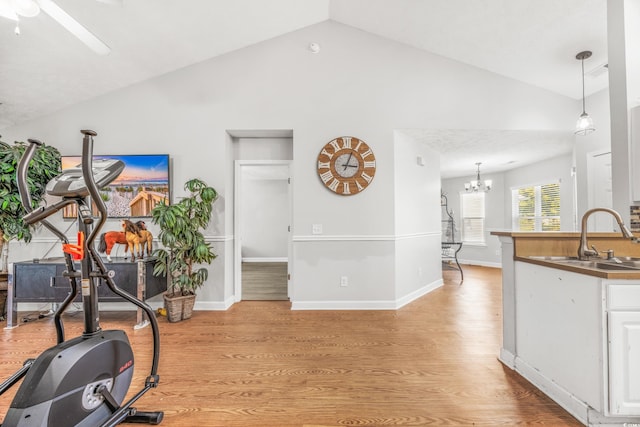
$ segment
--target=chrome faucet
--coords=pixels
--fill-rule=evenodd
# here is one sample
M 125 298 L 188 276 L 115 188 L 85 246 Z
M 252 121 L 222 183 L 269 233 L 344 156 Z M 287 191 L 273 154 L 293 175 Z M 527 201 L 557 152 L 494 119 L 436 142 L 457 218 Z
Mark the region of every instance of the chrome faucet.
M 583 260 L 589 259 L 591 257 L 598 256 L 598 251 L 594 249 L 589 249 L 587 241 L 587 221 L 590 215 L 595 212 L 606 212 L 612 215 L 616 220 L 620 228 L 623 237 L 629 239 L 634 240 L 635 238 L 631 232 L 625 225 L 619 213 L 614 210 L 607 208 L 593 208 L 585 212 L 582 218 L 581 225 L 580 245 L 578 249 L 578 259 Z

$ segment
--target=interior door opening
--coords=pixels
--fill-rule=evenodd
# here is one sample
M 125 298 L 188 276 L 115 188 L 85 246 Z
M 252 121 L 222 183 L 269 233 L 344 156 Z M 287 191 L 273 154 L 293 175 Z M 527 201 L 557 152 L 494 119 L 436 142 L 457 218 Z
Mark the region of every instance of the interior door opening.
M 278 300 L 285 299 L 293 300 L 294 286 L 291 273 L 293 269 L 292 250 L 292 188 L 290 173 L 293 160 L 293 129 L 236 129 L 227 131 L 230 145 L 227 152 L 231 159 L 233 187 L 233 298 L 236 303 L 245 299 Z M 260 291 L 263 295 L 249 295 L 251 281 L 255 281 L 262 285 L 275 285 L 277 289 Z
M 237 160 L 235 168 L 235 198 L 234 231 L 236 242 L 235 267 L 237 272 L 235 293 L 237 301 L 250 300 L 272 301 L 289 299 L 289 295 L 290 211 L 290 161 L 259 161 Z
M 241 300 L 288 300 L 288 284 L 287 278 L 288 270 L 289 210 L 289 162 L 269 161 L 240 161 L 238 165 L 239 191 L 236 195 L 238 222 L 240 242 L 241 274 Z

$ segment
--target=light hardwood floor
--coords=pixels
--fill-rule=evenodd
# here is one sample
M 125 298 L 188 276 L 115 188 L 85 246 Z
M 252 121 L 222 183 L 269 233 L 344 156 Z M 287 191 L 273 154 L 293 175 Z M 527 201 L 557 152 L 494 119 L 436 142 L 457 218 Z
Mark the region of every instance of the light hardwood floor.
M 260 426 L 264 427 L 430 425 L 467 426 L 504 426 L 525 425 L 580 426 L 575 419 L 518 375 L 506 368 L 497 360 L 501 339 L 501 270 L 481 267 L 465 267 L 465 281 L 460 285 L 458 271 L 445 272 L 445 286 L 396 311 L 291 311 L 289 302 L 239 302 L 226 311 L 196 311 L 191 320 L 173 325 L 160 317 L 162 348 L 159 387 L 143 397 L 137 405 L 140 410 L 165 410 L 164 426 Z M 10 331 L 0 330 L 0 378 L 6 377 L 30 357 L 53 343 L 55 333 L 50 319 L 42 319 Z M 133 344 L 137 359 L 134 383 L 140 385 L 149 366 L 149 329 L 133 330 L 134 313 L 106 313 L 102 315 L 103 328 L 124 328 Z M 66 316 L 68 336 L 76 335 L 81 327 L 80 316 Z M 0 420 L 4 417 L 12 392 L 0 397 Z
M 242 301 L 265 301 L 288 300 L 287 289 L 287 262 L 242 262 Z

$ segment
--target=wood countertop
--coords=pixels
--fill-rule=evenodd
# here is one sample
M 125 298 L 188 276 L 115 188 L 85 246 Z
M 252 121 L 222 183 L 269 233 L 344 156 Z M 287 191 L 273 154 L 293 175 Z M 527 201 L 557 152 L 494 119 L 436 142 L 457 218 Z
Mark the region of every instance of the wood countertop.
M 525 232 L 503 231 L 492 231 L 491 234 L 501 238 L 511 238 L 514 246 L 514 257 L 547 256 L 577 257 L 580 241 L 580 232 Z M 589 247 L 594 246 L 602 253 L 609 250 L 613 250 L 615 256 L 635 257 L 640 258 L 640 244 L 630 239 L 623 238 L 620 233 L 606 232 L 595 232 L 586 234 Z

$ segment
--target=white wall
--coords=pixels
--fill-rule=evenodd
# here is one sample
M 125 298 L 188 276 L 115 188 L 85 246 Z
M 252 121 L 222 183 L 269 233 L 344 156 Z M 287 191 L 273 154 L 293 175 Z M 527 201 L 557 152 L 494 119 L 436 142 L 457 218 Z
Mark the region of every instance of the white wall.
M 243 260 L 264 261 L 275 260 L 286 260 L 288 248 L 289 204 L 288 197 L 288 183 L 286 178 L 262 178 L 245 174 L 243 177 L 241 203 L 242 256 Z M 275 168 L 275 166 L 256 166 L 263 168 Z
M 413 140 L 407 136 L 397 132 L 395 138 L 394 166 L 396 171 L 394 194 L 396 240 L 396 299 L 400 301 L 410 295 L 419 295 L 442 284 L 441 268 L 440 187 L 440 158 L 438 153 L 429 148 L 423 143 Z
M 351 306 L 366 305 L 395 306 L 397 299 L 395 278 L 396 258 L 395 242 L 401 238 L 395 219 L 395 162 L 394 129 L 421 128 L 484 129 L 571 129 L 575 121 L 576 101 L 426 52 L 328 21 L 69 107 L 47 117 L 3 130 L 5 140 L 37 138 L 60 148 L 63 154 L 78 153 L 82 128 L 97 130 L 96 150 L 122 153 L 169 152 L 173 161 L 174 197 L 182 195 L 181 183 L 192 177 L 201 177 L 220 192 L 213 219 L 205 234 L 219 256 L 214 262 L 205 288 L 199 292 L 198 308 L 225 308 L 232 299 L 233 275 L 228 272 L 233 248 L 232 211 L 231 141 L 225 129 L 293 129 L 293 300 L 311 306 L 333 306 L 335 302 L 350 301 Z M 374 181 L 363 193 L 350 197 L 337 196 L 324 188 L 316 173 L 315 161 L 323 144 L 343 134 L 362 138 L 375 151 L 378 167 Z M 42 248 L 37 243 L 29 247 L 29 254 L 10 252 L 13 260 L 42 256 Z M 323 46 L 319 54 L 311 54 L 306 48 L 311 40 Z M 324 235 L 311 235 L 312 224 L 323 223 Z M 351 285 L 341 288 L 338 277 L 348 274 Z

